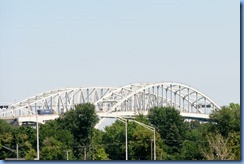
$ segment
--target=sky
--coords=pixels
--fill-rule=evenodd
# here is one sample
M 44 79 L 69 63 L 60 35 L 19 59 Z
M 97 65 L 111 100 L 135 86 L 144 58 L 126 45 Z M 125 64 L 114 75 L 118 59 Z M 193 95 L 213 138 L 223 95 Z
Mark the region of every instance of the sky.
M 236 0 L 127 0 L 120 1 L 110 0 L 77 1 L 73 0 L 66 1 L 56 0 L 49 1 L 45 0 L 21 0 L 0 0 L 0 103 L 20 101 L 26 98 L 49 90 L 66 87 L 99 86 L 121 86 L 132 83 L 141 82 L 151 82 L 170 81 L 181 82 L 199 90 L 207 95 L 220 105 L 226 105 L 231 102 L 240 103 L 240 1 Z M 0 164 L 5 163 L 0 160 Z
M 28 0 L 0 0 L 0 103 L 14 103 L 50 90 L 69 87 L 104 86 L 118 87 L 129 84 L 140 82 L 161 82 L 165 81 L 178 82 L 188 85 L 204 93 L 220 106 L 227 105 L 232 102 L 240 104 L 240 1 L 236 0 L 127 0 L 120 1 L 112 0 L 98 0 L 86 1 L 72 0 L 68 1 L 60 0 L 38 0 L 34 1 Z

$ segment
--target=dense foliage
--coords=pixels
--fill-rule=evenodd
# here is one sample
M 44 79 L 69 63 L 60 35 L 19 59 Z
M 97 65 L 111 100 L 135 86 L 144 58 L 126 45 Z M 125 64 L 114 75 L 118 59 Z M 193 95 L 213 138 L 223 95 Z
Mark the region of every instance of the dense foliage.
M 213 112 L 210 116 L 210 122 L 206 123 L 202 123 L 198 121 L 185 121 L 184 119 L 176 109 L 169 107 L 155 107 L 150 110 L 147 116 L 139 115 L 134 120 L 156 128 L 156 156 L 157 160 L 240 160 L 240 105 L 232 103 L 231 104 Z M 118 120 L 111 125 L 106 127 L 103 131 L 94 128 L 98 120 L 94 105 L 89 103 L 78 105 L 55 120 L 48 121 L 47 123 L 39 125 L 40 137 L 40 159 L 43 160 L 74 160 L 125 160 L 125 122 Z M 12 158 L 16 158 L 16 149 L 18 144 L 18 150 L 19 158 L 24 158 L 28 160 L 32 160 L 36 158 L 36 129 L 28 126 L 13 126 L 0 119 L 0 159 Z M 153 160 L 154 146 L 154 135 L 153 131 L 133 121 L 127 121 L 128 135 L 128 160 Z

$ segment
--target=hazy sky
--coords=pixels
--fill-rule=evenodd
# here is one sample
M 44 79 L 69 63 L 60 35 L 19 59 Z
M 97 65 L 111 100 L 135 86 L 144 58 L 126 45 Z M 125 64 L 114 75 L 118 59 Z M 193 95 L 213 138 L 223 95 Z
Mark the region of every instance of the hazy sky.
M 199 90 L 210 97 L 220 106 L 227 105 L 231 102 L 240 103 L 240 1 L 236 0 L 106 0 L 71 0 L 67 1 L 55 0 L 50 1 L 46 0 L 35 1 L 29 0 L 0 0 L 0 102 L 15 102 L 46 91 L 66 87 L 99 86 L 120 86 L 138 82 L 153 82 L 168 81 L 181 82 Z

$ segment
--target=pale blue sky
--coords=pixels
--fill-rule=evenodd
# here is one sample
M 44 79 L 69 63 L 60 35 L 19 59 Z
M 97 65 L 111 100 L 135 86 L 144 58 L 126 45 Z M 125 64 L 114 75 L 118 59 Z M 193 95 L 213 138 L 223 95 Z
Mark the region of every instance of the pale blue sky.
M 240 1 L 236 0 L 125 0 L 96 0 L 88 1 L 72 0 L 68 1 L 54 0 L 50 1 L 44 0 L 35 1 L 29 0 L 0 0 L 0 102 L 12 102 L 21 100 L 49 90 L 65 87 L 98 86 L 120 86 L 138 82 L 149 82 L 172 81 L 184 83 L 203 92 L 221 106 L 227 105 L 231 102 L 240 103 Z

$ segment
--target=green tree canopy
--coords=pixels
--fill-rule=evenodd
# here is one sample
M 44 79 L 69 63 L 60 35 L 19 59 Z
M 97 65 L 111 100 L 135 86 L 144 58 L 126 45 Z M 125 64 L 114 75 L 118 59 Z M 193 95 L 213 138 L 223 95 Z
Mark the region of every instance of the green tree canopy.
M 229 106 L 225 106 L 223 107 L 219 110 L 214 111 L 211 115 L 210 113 L 210 120 L 211 118 L 213 120 L 212 129 L 213 127 L 212 131 L 218 132 L 222 134 L 225 137 L 227 137 L 229 132 L 239 132 L 240 130 L 240 122 L 241 124 L 240 115 L 240 105 L 238 104 L 230 103 L 230 105 Z
M 79 160 L 80 158 L 82 153 L 84 155 L 84 159 L 86 159 L 88 149 L 90 145 L 92 139 L 94 128 L 99 119 L 96 113 L 94 104 L 87 103 L 83 104 L 80 104 L 75 106 L 74 108 L 67 112 L 62 115 L 57 120 L 63 129 L 69 130 L 73 136 L 76 142 L 76 145 L 74 145 L 74 154 Z M 84 150 L 84 154 L 83 152 L 81 153 L 82 150 Z
M 103 143 L 107 154 L 108 153 L 109 155 L 109 159 L 116 160 L 124 160 L 125 158 L 125 124 L 122 122 L 117 120 L 117 121 L 110 126 L 105 127 L 105 132 L 103 136 Z M 129 134 L 131 134 L 130 130 L 128 130 L 128 136 L 132 136 Z
M 180 114 L 180 112 L 173 108 L 169 107 L 155 107 L 151 109 L 150 108 L 148 115 L 148 116 L 150 123 L 154 125 L 159 133 L 164 142 L 167 146 L 167 150 L 166 151 L 171 154 L 178 153 L 179 153 L 182 146 L 183 141 L 185 137 L 185 133 L 186 127 L 184 123 L 184 119 Z
M 14 140 L 13 131 L 14 133 L 14 130 L 18 127 L 13 127 L 15 126 L 11 125 L 5 121 L 0 119 L 0 159 L 10 158 L 14 158 L 16 157 L 16 153 L 10 151 L 3 147 L 4 146 L 5 146 L 9 148 L 14 149 L 16 148 L 16 145 L 13 144 Z
M 82 104 L 76 105 L 74 109 L 72 109 L 68 112 L 64 113 L 59 119 L 61 121 L 59 121 L 63 126 L 65 129 L 69 129 L 72 133 L 74 136 L 74 137 L 81 145 L 89 143 L 92 137 L 92 134 L 95 126 L 98 121 L 98 117 L 96 114 L 95 107 L 93 104 L 87 103 L 86 104 Z
M 65 152 L 63 148 L 62 150 L 62 143 L 59 141 L 58 141 L 52 137 L 46 137 L 43 142 L 43 147 L 41 148 L 40 157 L 41 155 L 41 160 L 64 160 L 66 156 L 65 157 Z

